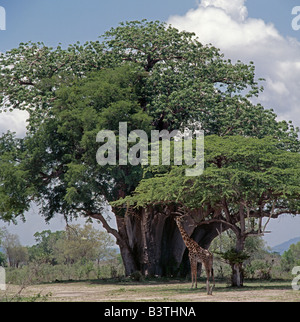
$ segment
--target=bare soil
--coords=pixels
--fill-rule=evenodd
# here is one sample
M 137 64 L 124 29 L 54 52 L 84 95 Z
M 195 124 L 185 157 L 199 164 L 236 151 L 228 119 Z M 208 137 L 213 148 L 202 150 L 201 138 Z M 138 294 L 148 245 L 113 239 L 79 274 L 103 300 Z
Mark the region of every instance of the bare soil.
M 178 281 L 149 281 L 140 283 L 126 282 L 111 283 L 106 281 L 87 281 L 85 282 L 70 282 L 33 285 L 29 286 L 22 290 L 20 300 L 34 300 L 54 302 L 119 302 L 123 301 L 128 302 L 203 302 L 300 302 L 300 291 L 294 291 L 289 281 L 261 282 L 253 282 L 245 283 L 245 287 L 238 289 L 228 287 L 225 282 L 217 282 L 212 296 L 207 295 L 204 283 L 199 281 L 197 290 L 190 288 L 190 283 Z M 8 285 L 6 292 L 0 291 L 0 297 L 5 298 L 8 300 L 16 295 L 20 290 L 20 286 L 14 285 Z

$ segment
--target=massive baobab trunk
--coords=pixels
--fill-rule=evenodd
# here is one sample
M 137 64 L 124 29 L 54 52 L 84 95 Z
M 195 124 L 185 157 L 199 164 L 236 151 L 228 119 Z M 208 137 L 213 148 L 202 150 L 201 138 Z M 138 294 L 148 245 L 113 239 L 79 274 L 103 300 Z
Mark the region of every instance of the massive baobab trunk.
M 174 207 L 170 206 L 158 207 L 149 206 L 146 208 L 135 209 L 123 217 L 117 216 L 117 221 L 119 234 L 122 240 L 118 241 L 125 268 L 126 275 L 129 275 L 135 271 L 140 271 L 143 275 L 158 276 L 176 275 L 179 273 L 185 275 L 188 273 L 188 257 L 184 243 L 174 220 Z M 185 223 L 185 228 L 190 235 L 204 248 L 208 248 L 211 242 L 217 235 L 217 229 L 220 225 L 215 223 L 198 227 L 191 219 Z

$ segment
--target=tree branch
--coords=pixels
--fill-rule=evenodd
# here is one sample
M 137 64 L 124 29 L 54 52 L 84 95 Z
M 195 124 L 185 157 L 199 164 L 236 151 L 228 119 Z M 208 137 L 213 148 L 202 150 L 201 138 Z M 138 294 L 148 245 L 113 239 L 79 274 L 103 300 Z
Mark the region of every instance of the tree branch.
M 107 232 L 111 234 L 116 238 L 118 243 L 122 241 L 122 239 L 118 231 L 110 226 L 107 222 L 106 220 L 101 213 L 94 213 L 87 211 L 85 211 L 88 216 L 95 219 L 100 221 L 102 224 L 104 228 Z
M 36 85 L 32 82 L 31 81 L 27 81 L 17 80 L 20 85 L 34 86 Z
M 205 220 L 198 224 L 197 226 L 200 226 L 206 224 L 210 224 L 215 222 L 217 223 L 221 223 L 225 224 L 225 225 L 230 227 L 235 231 L 239 230 L 238 229 L 238 227 L 233 224 L 221 219 L 212 219 L 210 220 Z

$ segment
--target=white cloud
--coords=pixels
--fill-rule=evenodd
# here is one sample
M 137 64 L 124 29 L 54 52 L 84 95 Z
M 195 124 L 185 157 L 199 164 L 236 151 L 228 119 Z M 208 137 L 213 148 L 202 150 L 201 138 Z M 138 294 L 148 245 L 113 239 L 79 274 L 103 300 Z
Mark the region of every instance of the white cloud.
M 267 79 L 268 88 L 273 91 L 275 95 L 288 95 L 289 93 L 289 91 L 283 82 L 279 81 L 274 81 L 271 79 Z
M 17 137 L 24 137 L 26 130 L 26 125 L 27 125 L 26 121 L 28 117 L 28 112 L 19 110 L 15 110 L 11 112 L 2 112 L 0 115 L 0 134 L 5 133 L 9 130 L 12 132 L 16 132 Z
M 247 8 L 246 8 L 244 4 L 244 0 L 233 0 L 229 1 L 217 0 L 203 0 L 200 5 L 205 8 L 212 7 L 224 10 L 227 14 L 231 16 L 234 20 L 244 21 L 248 14 Z
M 239 59 L 246 63 L 253 61 L 256 67 L 256 78 L 262 77 L 267 80 L 263 84 L 265 90 L 260 96 L 259 101 L 267 108 L 273 108 L 281 119 L 293 120 L 294 124 L 300 126 L 300 54 L 300 44 L 296 39 L 289 37 L 283 37 L 273 24 L 264 22 L 262 19 L 248 17 L 248 13 L 245 0 L 202 0 L 196 9 L 191 9 L 183 16 L 170 16 L 168 22 L 178 29 L 195 32 L 201 42 L 205 44 L 210 43 L 219 48 L 224 53 L 226 58 L 230 58 L 234 61 Z

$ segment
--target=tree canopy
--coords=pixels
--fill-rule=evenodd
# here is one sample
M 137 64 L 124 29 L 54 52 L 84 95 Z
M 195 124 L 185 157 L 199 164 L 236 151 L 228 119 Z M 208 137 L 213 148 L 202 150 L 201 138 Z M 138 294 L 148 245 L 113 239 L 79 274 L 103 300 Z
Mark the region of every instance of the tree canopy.
M 186 125 L 192 126 L 190 121 L 200 121 L 206 134 L 216 134 L 220 135 L 235 134 L 255 136 L 263 136 L 281 132 L 293 131 L 293 127 L 284 122 L 275 122 L 276 114 L 271 110 L 266 110 L 260 105 L 252 104 L 249 99 L 258 95 L 262 88 L 255 79 L 255 69 L 252 61 L 248 65 L 239 61 L 235 63 L 225 59 L 218 49 L 210 45 L 204 45 L 199 42 L 193 33 L 182 32 L 164 23 L 144 20 L 121 23 L 119 27 L 113 28 L 102 36 L 103 42 L 91 41 L 84 44 L 77 43 L 64 49 L 60 45 L 56 48 L 47 47 L 44 43 L 21 43 L 19 47 L 1 54 L 0 59 L 1 72 L 0 89 L 0 104 L 3 110 L 23 109 L 30 113 L 29 128 L 33 131 L 48 114 L 57 96 L 57 91 L 61 86 L 72 85 L 74 78 L 84 78 L 89 72 L 106 68 L 113 68 L 129 62 L 139 67 L 143 73 L 139 78 L 140 95 L 139 100 L 140 108 L 148 113 L 152 118 L 152 124 L 159 129 L 179 129 Z
M 192 209 L 204 205 L 220 205 L 224 197 L 233 202 L 240 202 L 251 209 L 256 205 L 261 205 L 260 212 L 264 212 L 266 204 L 270 204 L 274 201 L 284 199 L 290 203 L 280 202 L 276 203 L 274 216 L 283 212 L 296 213 L 300 210 L 298 200 L 300 190 L 299 179 L 300 172 L 299 163 L 300 157 L 299 153 L 285 150 L 281 142 L 269 137 L 260 139 L 240 136 L 219 137 L 214 135 L 205 137 L 205 155 L 204 163 L 205 169 L 203 175 L 193 178 L 185 176 L 184 166 L 153 166 L 145 167 L 145 174 L 151 173 L 153 177 L 142 180 L 137 188 L 134 197 L 128 197 L 127 201 L 134 202 L 137 206 L 141 206 L 148 202 L 178 202 Z
M 99 212 L 101 195 L 105 201 L 115 200 L 132 192 L 141 178 L 141 170 L 137 167 L 129 169 L 118 167 L 101 169 L 95 162 L 96 147 L 95 140 L 97 132 L 102 129 L 117 130 L 118 121 L 127 121 L 131 129 L 181 129 L 187 125 L 193 127 L 197 120 L 206 134 L 229 135 L 237 134 L 258 137 L 269 135 L 279 138 L 294 150 L 298 148 L 295 129 L 284 122 L 276 122 L 274 113 L 250 102 L 249 98 L 261 90 L 255 80 L 254 66 L 225 60 L 219 50 L 210 45 L 202 45 L 192 33 L 182 32 L 161 22 L 134 21 L 122 24 L 105 33 L 103 43 L 98 41 L 72 45 L 65 49 L 59 46 L 55 49 L 46 46 L 42 43 L 22 43 L 17 49 L 1 54 L 0 61 L 2 76 L 0 86 L 3 109 L 24 109 L 30 112 L 28 134 L 23 140 L 14 138 L 12 134 L 3 135 L 1 139 L 1 217 L 5 219 L 13 218 L 28 209 L 30 200 L 43 200 L 45 206 L 43 211 L 49 219 L 54 213 L 71 214 L 78 213 L 79 207 L 88 211 Z M 79 200 L 76 205 L 72 204 L 75 199 Z
M 150 166 L 145 169 L 145 174 L 151 173 L 151 177 L 142 180 L 136 190 L 134 195 L 125 199 L 129 204 L 139 207 L 151 203 L 176 203 L 181 205 L 183 213 L 192 209 L 201 209 L 201 216 L 195 219 L 199 221 L 204 220 L 220 220 L 231 226 L 236 223 L 241 222 L 241 207 L 244 219 L 268 217 L 275 218 L 284 213 L 299 214 L 300 210 L 299 198 L 300 194 L 300 169 L 299 165 L 300 157 L 299 153 L 288 151 L 282 148 L 281 142 L 268 137 L 261 139 L 238 136 L 221 137 L 208 135 L 205 139 L 205 150 L 204 171 L 203 175 L 195 177 L 185 177 L 184 166 Z

